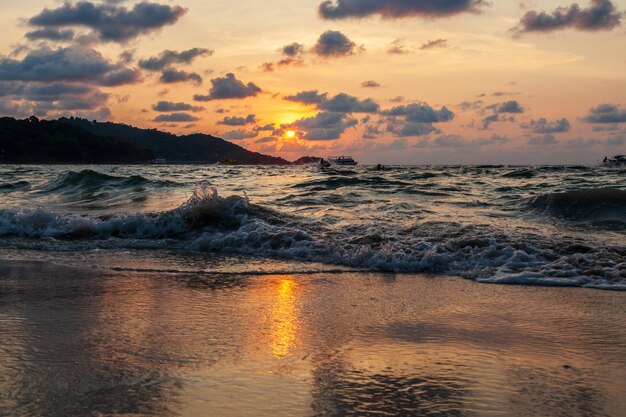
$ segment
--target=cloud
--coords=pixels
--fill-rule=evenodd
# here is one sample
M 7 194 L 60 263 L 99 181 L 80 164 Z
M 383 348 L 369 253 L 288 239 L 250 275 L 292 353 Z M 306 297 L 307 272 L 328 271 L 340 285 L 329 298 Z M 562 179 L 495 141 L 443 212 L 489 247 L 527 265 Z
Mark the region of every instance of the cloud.
M 480 100 L 476 100 L 478 101 L 464 101 L 458 105 L 456 106 L 462 111 L 475 110 L 480 109 L 484 101 Z
M 626 144 L 626 133 L 622 133 L 620 134 L 614 134 L 610 136 L 606 139 L 606 144 L 612 146 L 620 146 Z
M 491 145 L 498 145 L 510 142 L 508 137 L 495 134 L 488 138 L 468 139 L 464 139 L 459 135 L 445 135 L 437 137 L 432 141 L 432 145 L 438 147 L 453 147 L 457 148 L 466 147 L 477 147 Z
M 313 117 L 300 119 L 291 124 L 301 131 L 301 137 L 306 140 L 310 140 L 314 141 L 321 140 L 337 140 L 346 129 L 356 125 L 359 122 L 343 113 L 325 112 L 320 112 Z
M 444 17 L 467 12 L 476 13 L 488 4 L 483 0 L 336 0 L 334 1 L 325 1 L 321 3 L 318 10 L 321 17 L 325 19 L 331 19 L 362 18 L 374 15 L 390 19 L 413 17 L 431 18 Z
M 275 63 L 271 62 L 266 62 L 261 65 L 261 69 L 265 72 L 270 72 L 274 71 L 276 66 L 280 67 L 293 66 L 304 66 L 304 61 L 301 55 L 305 53 L 304 45 L 300 44 L 294 41 L 293 43 L 286 45 L 278 50 L 286 57 Z
M 327 99 L 327 93 L 319 93 L 318 90 L 309 90 L 307 91 L 303 91 L 299 92 L 294 95 L 286 96 L 285 99 L 290 101 L 299 102 L 305 104 L 316 104 L 321 102 Z
M 252 124 L 257 122 L 254 114 L 250 114 L 245 117 L 235 117 L 237 116 L 230 117 L 226 117 L 221 121 L 217 122 L 219 124 L 231 126 L 243 126 L 247 124 Z
M 204 110 L 204 107 L 195 106 L 186 103 L 180 102 L 159 101 L 158 103 L 152 106 L 152 110 L 159 112 L 169 112 L 190 111 L 195 112 Z
M 59 30 L 52 28 L 45 28 L 26 33 L 26 38 L 31 41 L 41 40 L 60 41 L 68 41 L 73 40 L 75 35 L 74 31 L 70 29 L 66 30 Z
M 312 50 L 312 52 L 321 57 L 339 57 L 352 55 L 356 53 L 357 48 L 355 43 L 346 37 L 342 32 L 329 30 L 321 34 Z
M 626 108 L 620 108 L 619 106 L 612 104 L 602 104 L 598 106 L 589 110 L 589 114 L 582 119 L 585 121 L 591 123 L 626 123 Z
M 240 140 L 249 138 L 253 138 L 258 136 L 258 132 L 241 130 L 236 130 L 225 133 L 223 136 L 224 139 L 233 140 Z
M 397 55 L 410 53 L 408 52 L 404 43 L 404 39 L 400 38 L 398 38 L 391 42 L 391 43 L 387 51 L 388 54 L 393 54 Z
M 141 79 L 139 71 L 127 68 L 119 64 L 113 64 L 94 49 L 74 46 L 54 50 L 44 47 L 29 52 L 21 61 L 9 58 L 0 58 L 0 80 L 21 81 L 79 81 L 98 85 L 113 86 L 136 83 Z
M 527 143 L 530 145 L 536 146 L 540 146 L 553 145 L 558 143 L 559 142 L 553 134 L 545 134 L 545 135 L 533 137 L 529 138 Z
M 169 68 L 171 69 L 165 69 L 161 74 L 159 81 L 167 84 L 172 83 L 185 82 L 190 81 L 198 85 L 202 83 L 202 78 L 198 73 L 182 71 Z
M 84 27 L 92 30 L 97 37 L 103 41 L 125 42 L 140 36 L 160 29 L 165 26 L 174 24 L 186 13 L 186 9 L 179 6 L 162 5 L 145 1 L 135 4 L 132 9 L 112 4 L 100 4 L 87 1 L 80 1 L 74 4 L 68 2 L 58 8 L 50 9 L 46 8 L 42 12 L 28 20 L 29 25 L 44 27 Z
M 435 132 L 439 132 L 439 130 L 430 123 L 414 122 L 401 119 L 394 117 L 392 117 L 387 120 L 387 124 L 386 131 L 394 134 L 394 135 L 402 137 L 419 136 L 423 136 Z
M 493 114 L 482 119 L 482 129 L 484 130 L 489 129 L 490 125 L 495 122 L 502 121 L 499 115 L 500 114 Z
M 405 116 L 406 120 L 410 122 L 425 123 L 447 122 L 451 120 L 455 117 L 454 113 L 444 106 L 440 110 L 436 110 L 426 103 L 417 104 L 413 103 L 412 104 L 396 106 L 388 110 L 381 111 L 381 114 L 389 116 Z
M 295 57 L 304 53 L 304 45 L 294 42 L 292 43 L 287 45 L 281 48 L 281 51 L 283 55 L 290 57 Z
M 269 136 L 271 137 L 263 137 L 256 140 L 254 142 L 258 144 L 268 143 L 276 141 L 276 139 L 277 138 Z
M 191 114 L 185 113 L 173 113 L 169 114 L 158 115 L 153 121 L 156 122 L 166 122 L 170 123 L 189 122 L 198 121 L 199 119 Z
M 361 86 L 365 88 L 376 88 L 381 87 L 381 84 L 373 80 L 368 80 L 361 83 Z
M 318 90 L 300 91 L 294 95 L 283 97 L 287 100 L 315 106 L 320 110 L 339 113 L 375 113 L 379 111 L 379 105 L 370 98 L 360 100 L 356 97 L 344 93 L 340 93 L 328 99 L 328 93 L 319 93 Z
M 369 98 L 368 99 L 360 100 L 356 97 L 344 93 L 340 93 L 330 99 L 323 100 L 316 105 L 321 110 L 332 112 L 353 113 L 376 113 L 379 109 L 379 105 Z
M 490 111 L 493 113 L 491 115 L 487 116 L 482 119 L 482 129 L 484 130 L 489 129 L 491 123 L 498 122 L 512 122 L 516 119 L 512 116 L 505 116 L 508 114 L 517 114 L 524 113 L 525 109 L 515 100 L 511 100 L 505 102 L 494 104 L 486 107 L 484 111 Z
M 541 133 L 545 134 L 554 133 L 561 133 L 568 132 L 571 126 L 570 122 L 565 118 L 560 119 L 552 122 L 549 121 L 544 118 L 541 118 L 536 120 L 532 119 L 529 123 L 520 125 L 522 128 L 527 129 L 535 133 Z
M 275 129 L 275 128 L 274 124 L 265 124 L 267 125 L 259 126 L 255 126 L 254 129 L 256 131 L 274 131 Z
M 420 49 L 423 50 L 439 48 L 446 48 L 450 45 L 448 45 L 448 40 L 444 39 L 437 39 L 435 40 L 430 40 L 420 46 Z
M 609 0 L 591 0 L 591 6 L 581 9 L 579 5 L 575 3 L 567 7 L 559 7 L 551 13 L 531 11 L 524 14 L 519 23 L 512 31 L 518 36 L 524 33 L 535 32 L 543 32 L 543 33 L 570 28 L 582 31 L 593 31 L 610 30 L 620 25 L 622 14 L 616 10 L 615 5 Z
M 240 99 L 255 96 L 262 91 L 258 86 L 251 82 L 245 84 L 241 81 L 237 79 L 233 73 L 228 73 L 225 77 L 217 78 L 211 80 L 212 86 L 208 95 L 194 95 L 194 100 L 199 101 L 206 101 L 224 99 Z
M 150 71 L 160 71 L 167 67 L 177 64 L 191 64 L 195 58 L 202 56 L 210 56 L 215 52 L 211 50 L 203 48 L 194 48 L 179 52 L 168 50 L 163 51 L 157 56 L 142 60 L 139 61 L 139 66 L 143 69 Z
M 524 108 L 515 100 L 505 102 L 501 103 L 492 105 L 487 107 L 487 109 L 492 110 L 496 114 L 501 114 L 508 113 L 506 114 L 524 113 Z
M 109 94 L 102 92 L 96 87 L 81 83 L 53 82 L 53 83 L 31 82 L 0 81 L 0 103 L 3 109 L 2 114 L 20 117 L 33 115 L 42 116 L 50 115 L 54 116 L 67 115 L 92 115 L 97 114 L 104 117 L 110 116 L 110 111 L 106 106 L 109 98 Z

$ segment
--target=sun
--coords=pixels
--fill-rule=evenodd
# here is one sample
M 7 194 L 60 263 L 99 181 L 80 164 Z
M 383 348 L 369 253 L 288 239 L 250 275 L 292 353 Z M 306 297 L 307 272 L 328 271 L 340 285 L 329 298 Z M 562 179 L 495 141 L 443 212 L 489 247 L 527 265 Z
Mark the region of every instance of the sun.
M 296 134 L 296 132 L 292 130 L 288 130 L 287 132 L 286 130 L 285 136 L 288 138 L 294 138 Z

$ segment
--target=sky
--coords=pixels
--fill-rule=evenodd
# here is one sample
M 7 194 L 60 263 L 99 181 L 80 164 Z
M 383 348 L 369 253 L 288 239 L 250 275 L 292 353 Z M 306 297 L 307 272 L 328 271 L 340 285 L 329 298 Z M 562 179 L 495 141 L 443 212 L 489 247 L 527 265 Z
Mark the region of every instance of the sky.
M 199 132 L 221 137 L 252 150 L 293 160 L 304 155 L 350 155 L 363 163 L 408 164 L 596 164 L 606 155 L 626 153 L 626 0 L 547 0 L 543 1 L 485 0 L 238 0 L 101 0 L 71 1 L 41 0 L 1 1 L 0 23 L 4 30 L 0 43 L 0 115 L 20 118 L 73 116 L 187 134 Z

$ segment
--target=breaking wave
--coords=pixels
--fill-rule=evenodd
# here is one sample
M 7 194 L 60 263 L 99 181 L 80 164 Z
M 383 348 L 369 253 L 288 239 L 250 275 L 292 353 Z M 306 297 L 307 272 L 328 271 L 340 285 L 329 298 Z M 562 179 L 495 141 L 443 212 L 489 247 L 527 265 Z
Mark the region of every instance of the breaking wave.
M 53 250 L 66 242 L 81 242 L 86 248 L 152 248 L 157 246 L 175 249 L 237 254 L 317 262 L 385 272 L 426 272 L 452 274 L 492 283 L 545 285 L 569 285 L 621 290 L 626 289 L 626 249 L 622 247 L 591 247 L 573 239 L 532 236 L 517 236 L 480 224 L 464 226 L 454 222 L 425 222 L 403 230 L 377 225 L 365 229 L 353 228 L 331 229 L 321 221 L 288 215 L 250 203 L 247 197 L 235 196 L 221 197 L 213 186 L 199 184 L 188 201 L 173 210 L 153 213 L 94 216 L 58 213 L 41 208 L 11 209 L 0 210 L 0 234 L 2 245 L 27 245 L 29 240 L 37 242 L 38 248 L 47 244 Z M 615 205 L 623 204 L 626 192 L 614 190 L 599 190 L 594 192 L 551 194 L 537 197 L 529 203 L 533 209 L 570 216 L 584 216 L 606 209 L 615 217 Z

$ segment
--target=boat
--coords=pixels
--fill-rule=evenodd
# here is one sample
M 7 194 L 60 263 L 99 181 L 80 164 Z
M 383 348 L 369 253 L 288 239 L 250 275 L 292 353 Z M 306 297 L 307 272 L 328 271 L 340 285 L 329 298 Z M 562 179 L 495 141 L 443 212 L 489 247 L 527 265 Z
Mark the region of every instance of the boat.
M 354 166 L 358 164 L 359 163 L 352 158 L 353 157 L 347 156 L 329 156 L 327 159 L 329 163 L 336 165 L 349 166 Z
M 626 155 L 616 155 L 611 158 L 605 157 L 601 165 L 601 166 L 608 167 L 626 167 Z

